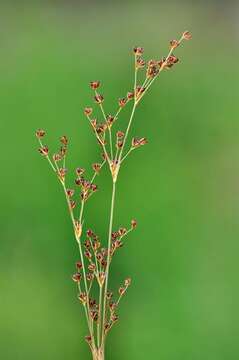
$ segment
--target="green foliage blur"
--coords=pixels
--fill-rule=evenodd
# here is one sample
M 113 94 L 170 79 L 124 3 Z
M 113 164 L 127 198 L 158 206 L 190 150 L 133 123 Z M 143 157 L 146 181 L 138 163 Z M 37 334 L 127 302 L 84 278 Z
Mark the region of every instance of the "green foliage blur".
M 59 135 L 66 134 L 71 139 L 68 159 L 69 181 L 73 182 L 73 171 L 76 166 L 83 166 L 90 173 L 91 164 L 100 159 L 100 152 L 83 112 L 84 107 L 91 104 L 92 93 L 88 85 L 90 80 L 101 79 L 107 113 L 113 113 L 117 107 L 117 100 L 132 88 L 133 78 L 132 48 L 136 45 L 144 46 L 147 58 L 160 58 L 167 53 L 169 40 L 176 38 L 185 30 L 193 32 L 193 40 L 176 50 L 181 62 L 171 71 L 164 72 L 138 108 L 131 136 L 147 137 L 150 143 L 130 156 L 120 174 L 116 198 L 115 227 L 128 225 L 132 217 L 139 221 L 138 229 L 128 237 L 127 243 L 115 258 L 112 270 L 111 287 L 114 291 L 128 275 L 132 277 L 132 285 L 119 310 L 120 320 L 108 338 L 107 360 L 133 359 L 196 360 L 234 360 L 239 358 L 238 327 L 238 233 L 239 202 L 238 179 L 239 175 L 238 70 L 238 3 L 222 1 L 200 2 L 144 1 L 126 2 L 82 1 L 38 2 L 0 2 L 0 73 L 1 199 L 0 222 L 0 358 L 4 360 L 40 360 L 91 359 L 84 337 L 87 333 L 82 309 L 77 299 L 77 293 L 71 278 L 78 255 L 62 191 L 48 165 L 37 152 L 38 145 L 34 133 L 39 126 L 48 132 L 47 143 L 53 152 L 57 149 Z M 98 181 L 100 190 L 87 205 L 85 228 L 92 227 L 101 237 L 102 241 L 106 240 L 111 189 L 109 173 L 105 169 Z M 120 129 L 124 131 L 128 115 L 127 109 L 118 121 Z

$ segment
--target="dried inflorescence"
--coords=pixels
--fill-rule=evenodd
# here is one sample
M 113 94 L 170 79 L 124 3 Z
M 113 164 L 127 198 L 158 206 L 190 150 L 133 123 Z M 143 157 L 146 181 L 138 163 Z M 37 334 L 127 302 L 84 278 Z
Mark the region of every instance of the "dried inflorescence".
M 169 46 L 169 52 L 167 56 L 157 60 L 152 59 L 147 62 L 143 59 L 144 50 L 141 46 L 133 48 L 134 56 L 134 87 L 127 92 L 125 96 L 118 100 L 118 108 L 114 115 L 106 113 L 103 105 L 105 97 L 97 91 L 101 88 L 101 81 L 90 81 L 90 87 L 93 92 L 93 100 L 100 109 L 102 115 L 101 119 L 95 118 L 93 107 L 85 107 L 84 114 L 88 119 L 96 139 L 101 149 L 101 160 L 92 164 L 93 173 L 91 177 L 87 176 L 84 168 L 80 167 L 75 169 L 75 188 L 66 186 L 67 171 L 66 166 L 66 157 L 68 150 L 68 139 L 65 135 L 60 138 L 60 144 L 58 152 L 51 154 L 47 145 L 42 144 L 46 134 L 44 130 L 40 129 L 35 132 L 40 144 L 39 153 L 47 159 L 56 176 L 63 188 L 80 254 L 80 260 L 76 262 L 76 271 L 72 277 L 78 288 L 78 299 L 84 307 L 89 333 L 85 338 L 91 349 L 94 359 L 103 359 L 106 337 L 111 328 L 118 320 L 118 307 L 121 300 L 131 283 L 131 279 L 127 278 L 119 288 L 115 296 L 108 286 L 111 262 L 118 251 L 124 245 L 126 236 L 137 227 L 137 222 L 133 218 L 129 227 L 121 227 L 113 231 L 116 184 L 121 166 L 132 151 L 147 144 L 147 139 L 143 137 L 133 137 L 130 142 L 128 139 L 136 109 L 138 105 L 163 70 L 170 69 L 180 61 L 173 53 L 176 48 L 180 46 L 183 41 L 191 39 L 191 34 L 186 30 L 179 40 L 171 40 Z M 90 197 L 98 191 L 98 185 L 94 182 L 106 163 L 112 178 L 112 194 L 110 208 L 110 217 L 107 242 L 90 229 L 83 231 L 83 219 L 85 206 Z M 118 129 L 113 132 L 115 125 L 122 110 L 132 102 L 131 114 L 126 129 Z M 94 286 L 98 288 L 98 299 L 93 299 L 91 295 Z M 140 71 L 144 73 L 143 81 L 139 80 Z M 128 143 L 130 144 L 128 150 L 124 149 Z

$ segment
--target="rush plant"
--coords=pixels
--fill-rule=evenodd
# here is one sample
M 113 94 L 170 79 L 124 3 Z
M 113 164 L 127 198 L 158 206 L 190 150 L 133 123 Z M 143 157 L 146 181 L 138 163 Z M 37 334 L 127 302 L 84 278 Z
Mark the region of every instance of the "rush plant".
M 67 175 L 66 164 L 66 156 L 68 148 L 68 140 L 65 135 L 60 138 L 60 150 L 50 156 L 48 146 L 44 145 L 45 131 L 40 129 L 35 132 L 40 145 L 39 152 L 47 160 L 57 179 L 63 188 L 76 241 L 78 245 L 80 258 L 76 265 L 76 271 L 72 278 L 77 285 L 79 301 L 83 307 L 89 332 L 85 339 L 89 345 L 94 360 L 105 360 L 105 346 L 108 333 L 118 321 L 118 310 L 120 302 L 131 284 L 131 278 L 125 279 L 115 295 L 109 289 L 109 277 L 112 261 L 115 254 L 124 244 L 125 238 L 137 225 L 136 220 L 132 220 L 129 228 L 121 227 L 116 231 L 113 227 L 115 222 L 114 215 L 116 189 L 120 170 L 130 154 L 147 143 L 146 138 L 134 138 L 129 141 L 129 135 L 137 107 L 148 92 L 154 82 L 164 70 L 171 69 L 179 60 L 174 54 L 174 50 L 185 40 L 191 40 L 191 34 L 186 30 L 179 40 L 170 40 L 169 52 L 167 56 L 159 60 L 151 60 L 146 63 L 143 57 L 143 47 L 134 47 L 134 85 L 132 91 L 128 92 L 125 98 L 118 99 L 118 109 L 114 115 L 110 115 L 105 111 L 103 95 L 99 93 L 100 81 L 91 81 L 90 86 L 94 94 L 94 103 L 101 109 L 102 117 L 100 123 L 93 115 L 93 108 L 87 106 L 83 111 L 88 120 L 101 151 L 102 162 L 92 164 L 93 172 L 92 178 L 88 179 L 83 168 L 77 168 L 75 184 L 77 190 L 68 187 L 66 180 Z M 85 210 L 90 197 L 99 189 L 95 183 L 97 176 L 105 165 L 108 167 L 112 182 L 112 191 L 108 224 L 108 239 L 101 241 L 94 231 L 83 227 Z M 115 130 L 120 114 L 124 107 L 132 105 L 129 119 L 125 131 Z M 97 298 L 93 298 L 92 290 L 97 293 Z

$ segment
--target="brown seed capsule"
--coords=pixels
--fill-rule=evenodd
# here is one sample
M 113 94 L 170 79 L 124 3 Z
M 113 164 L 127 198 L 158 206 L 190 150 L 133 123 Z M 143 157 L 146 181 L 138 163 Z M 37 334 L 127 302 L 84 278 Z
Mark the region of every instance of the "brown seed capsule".
M 94 278 L 94 274 L 93 273 L 90 273 L 86 274 L 86 277 L 87 281 L 92 281 Z
M 134 50 L 135 55 L 139 56 L 143 54 L 144 50 L 142 47 L 135 47 Z
M 111 302 L 109 305 L 110 311 L 112 312 L 117 308 L 117 304 L 115 302 Z
M 70 200 L 70 205 L 71 209 L 74 209 L 76 206 L 76 201 L 72 200 Z
M 86 258 L 90 260 L 92 257 L 92 255 L 90 251 L 85 251 L 85 253 L 84 253 Z
M 146 138 L 142 138 L 138 139 L 137 138 L 133 138 L 132 141 L 132 145 L 131 143 L 132 148 L 137 148 L 146 144 L 147 144 L 147 140 Z
M 174 64 L 176 64 L 179 60 L 176 56 L 173 55 L 169 56 L 169 57 L 167 61 L 167 65 Z
M 66 136 L 65 135 L 61 137 L 60 140 L 61 143 L 66 146 L 68 144 L 68 140 Z
M 120 131 L 118 131 L 116 135 L 117 135 L 117 138 L 123 138 L 124 136 L 124 132 Z
M 107 301 L 108 300 L 112 299 L 113 295 L 113 293 L 114 292 L 108 291 L 106 297 L 107 297 Z
M 101 164 L 97 163 L 94 163 L 92 166 L 93 170 L 98 174 L 99 174 L 101 168 Z
M 85 170 L 85 169 L 78 167 L 79 168 L 75 168 L 77 169 L 75 170 L 77 175 L 80 176 L 84 174 Z
M 87 301 L 87 296 L 85 292 L 81 293 L 78 295 L 79 300 L 81 301 L 83 305 L 85 305 Z
M 88 268 L 90 271 L 95 271 L 96 269 L 96 265 L 92 263 L 92 264 L 89 265 Z
M 171 49 L 175 49 L 176 48 L 180 45 L 179 41 L 175 40 L 171 40 L 170 43 Z
M 46 156 L 48 156 L 49 150 L 47 146 L 43 146 L 38 149 L 41 155 Z
M 108 115 L 107 118 L 107 124 L 109 128 L 111 127 L 115 119 L 112 115 Z
M 42 129 L 38 129 L 35 134 L 36 134 L 36 137 L 39 138 L 43 138 L 45 135 L 45 131 Z
M 94 98 L 96 102 L 96 103 L 100 104 L 103 103 L 104 99 L 103 95 L 99 94 L 97 94 Z
M 134 219 L 132 219 L 131 222 L 131 228 L 134 229 L 137 227 L 137 221 Z
M 80 273 L 77 273 L 72 276 L 72 280 L 75 282 L 80 282 L 81 281 L 81 277 L 82 277 Z
M 63 181 L 64 181 L 66 173 L 67 173 L 67 169 L 65 168 L 59 168 L 58 173 L 59 178 Z
M 123 98 L 119 99 L 119 106 L 122 108 L 126 105 L 127 101 L 127 99 L 126 98 Z
M 121 227 L 118 231 L 118 232 L 120 236 L 121 237 L 126 234 L 127 230 L 126 228 Z
M 121 296 L 125 293 L 126 290 L 125 287 L 120 287 L 118 291 Z
M 136 68 L 139 69 L 143 68 L 145 65 L 145 60 L 143 60 L 143 59 L 139 57 L 136 62 Z
M 68 197 L 72 197 L 74 194 L 74 189 L 67 189 L 66 192 Z
M 92 342 L 92 338 L 89 334 L 88 336 L 85 336 L 85 341 L 89 344 L 93 343 Z
M 61 160 L 62 158 L 60 154 L 59 153 L 55 153 L 55 155 L 54 153 L 52 157 L 55 162 L 57 162 Z
M 125 286 L 127 287 L 131 285 L 131 278 L 127 278 L 124 283 Z
M 111 315 L 111 320 L 113 323 L 117 322 L 119 318 L 118 315 L 114 314 Z
M 92 114 L 93 110 L 92 108 L 88 107 L 87 106 L 84 110 L 84 114 L 87 116 L 90 116 Z
M 192 39 L 192 35 L 189 31 L 185 31 L 183 34 L 183 39 L 186 40 L 191 40 Z
M 93 81 L 91 83 L 90 81 L 90 86 L 93 90 L 97 90 L 95 89 L 99 88 L 100 84 L 100 81 Z
M 128 92 L 127 95 L 127 99 L 130 100 L 134 98 L 134 92 Z
M 91 184 L 91 187 L 90 187 L 92 191 L 92 192 L 96 192 L 98 190 L 98 186 L 94 184 Z
M 77 262 L 76 263 L 76 267 L 78 271 L 82 269 L 83 266 L 81 262 L 79 261 Z

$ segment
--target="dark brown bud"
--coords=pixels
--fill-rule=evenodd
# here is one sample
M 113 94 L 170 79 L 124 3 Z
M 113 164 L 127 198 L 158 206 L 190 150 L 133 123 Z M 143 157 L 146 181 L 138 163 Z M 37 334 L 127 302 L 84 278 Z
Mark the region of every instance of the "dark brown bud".
M 118 305 L 114 302 L 111 302 L 109 305 L 110 311 L 112 312 L 116 310 L 117 306 Z
M 73 196 L 74 194 L 74 189 L 67 189 L 66 191 L 67 195 L 69 198 Z
M 79 167 L 77 168 L 76 169 L 76 174 L 79 176 L 83 175 L 85 171 L 85 169 Z
M 134 50 L 135 55 L 139 56 L 143 54 L 144 50 L 142 47 L 135 47 Z
M 84 114 L 87 116 L 90 116 L 92 114 L 93 110 L 92 108 L 88 107 L 87 106 L 84 110 Z
M 48 156 L 49 150 L 47 146 L 43 146 L 38 149 L 41 155 L 46 156 Z
M 87 232 L 87 236 L 91 238 L 94 237 L 94 232 L 90 229 L 88 229 Z
M 186 40 L 191 40 L 192 39 L 192 35 L 189 31 L 185 31 L 182 36 L 183 36 L 183 39 Z
M 35 134 L 36 134 L 36 137 L 39 138 L 43 138 L 45 135 L 45 131 L 42 129 L 38 129 Z
M 80 296 L 78 296 L 79 300 L 83 303 L 81 304 L 85 305 L 87 301 L 87 296 L 85 292 L 84 292 L 78 295 Z
M 131 222 L 131 228 L 134 229 L 137 227 L 137 221 L 134 219 L 132 219 Z
M 58 173 L 59 178 L 64 181 L 66 173 L 67 173 L 67 169 L 65 168 L 59 168 Z
M 132 146 L 133 148 L 137 148 L 146 144 L 147 144 L 147 140 L 146 138 L 142 138 L 138 139 L 137 138 L 133 138 L 132 141 Z
M 127 287 L 131 285 L 131 278 L 127 278 L 124 283 L 125 286 Z
M 107 118 L 107 124 L 109 128 L 111 127 L 115 119 L 112 115 L 108 115 Z
M 94 277 L 94 274 L 93 273 L 90 273 L 86 274 L 86 277 L 87 281 L 93 281 Z
M 145 66 L 145 62 L 142 58 L 138 58 L 136 62 L 136 68 L 139 69 L 144 67 Z
M 120 287 L 118 291 L 121 296 L 124 295 L 125 291 L 126 291 L 125 287 Z
M 177 48 L 180 44 L 179 41 L 175 40 L 171 40 L 170 43 L 171 48 L 173 49 Z
M 91 184 L 90 189 L 91 187 L 92 192 L 96 192 L 98 190 L 98 186 L 95 184 Z
M 118 131 L 116 135 L 117 135 L 117 138 L 123 138 L 124 136 L 124 132 L 120 131 Z
M 87 239 L 84 243 L 85 248 L 89 250 L 91 247 L 91 243 L 89 239 Z M 90 257 L 91 259 L 91 256 Z
M 86 258 L 90 260 L 92 257 L 92 255 L 90 251 L 85 251 L 85 253 L 84 253 Z
M 176 56 L 172 55 L 170 56 L 169 57 L 167 61 L 167 65 L 176 64 L 179 60 Z
M 68 140 L 66 136 L 65 135 L 61 137 L 60 140 L 61 143 L 66 146 L 68 144 Z
M 89 271 L 93 271 L 93 273 L 96 269 L 96 265 L 92 263 L 88 266 Z
M 80 273 L 77 273 L 72 276 L 72 280 L 75 282 L 80 282 L 81 281 L 81 277 L 82 277 Z
M 59 153 L 55 153 L 55 155 L 54 153 L 52 157 L 55 162 L 57 162 L 61 160 L 62 158 L 60 154 Z
M 100 104 L 103 103 L 104 99 L 103 95 L 99 94 L 97 94 L 94 98 L 96 102 L 96 103 Z
M 71 209 L 74 209 L 76 206 L 76 201 L 72 200 L 70 200 L 70 205 Z
M 101 168 L 101 164 L 97 163 L 94 163 L 92 166 L 93 170 L 98 174 L 99 174 Z
M 89 334 L 88 336 L 85 336 L 85 341 L 89 344 L 93 343 L 92 342 L 92 338 Z
M 119 105 L 120 107 L 124 107 L 126 105 L 127 101 L 127 99 L 126 98 L 122 98 L 120 99 L 119 100 Z
M 106 296 L 107 298 L 107 300 L 111 300 L 113 296 L 113 292 L 109 291 L 108 291 Z
M 95 90 L 100 87 L 100 81 L 93 81 L 91 82 L 90 83 L 90 87 L 94 90 Z
M 130 100 L 134 98 L 134 92 L 128 92 L 127 95 L 127 99 Z
M 76 263 L 76 267 L 78 271 L 82 269 L 83 266 L 81 262 L 79 261 L 77 262 Z

